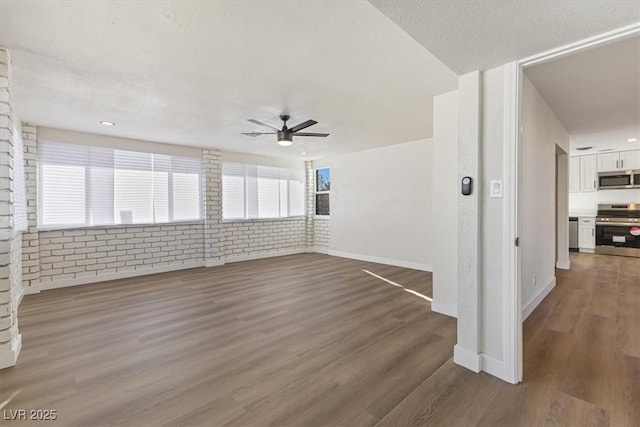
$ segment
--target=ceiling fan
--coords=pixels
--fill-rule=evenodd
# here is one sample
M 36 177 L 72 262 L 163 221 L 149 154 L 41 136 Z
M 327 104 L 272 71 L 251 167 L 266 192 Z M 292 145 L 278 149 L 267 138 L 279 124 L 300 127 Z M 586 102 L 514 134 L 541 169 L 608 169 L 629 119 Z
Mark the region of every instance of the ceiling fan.
M 288 146 L 292 145 L 293 136 L 323 137 L 327 137 L 329 133 L 321 133 L 299 132 L 299 131 L 318 123 L 314 120 L 308 120 L 291 128 L 288 128 L 286 122 L 290 119 L 290 115 L 282 114 L 279 118 L 284 122 L 282 130 L 268 124 L 262 122 L 255 119 L 248 119 L 248 121 L 261 126 L 268 128 L 276 132 L 253 132 L 241 133 L 244 135 L 255 137 L 263 135 L 269 135 L 276 134 L 278 144 L 282 146 Z

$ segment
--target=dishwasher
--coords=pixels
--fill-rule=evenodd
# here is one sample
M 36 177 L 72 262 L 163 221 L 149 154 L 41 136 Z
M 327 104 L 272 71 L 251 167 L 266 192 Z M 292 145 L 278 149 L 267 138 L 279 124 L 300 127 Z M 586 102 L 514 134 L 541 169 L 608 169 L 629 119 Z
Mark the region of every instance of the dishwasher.
M 579 251 L 578 234 L 578 217 L 569 217 L 569 250 L 575 252 Z

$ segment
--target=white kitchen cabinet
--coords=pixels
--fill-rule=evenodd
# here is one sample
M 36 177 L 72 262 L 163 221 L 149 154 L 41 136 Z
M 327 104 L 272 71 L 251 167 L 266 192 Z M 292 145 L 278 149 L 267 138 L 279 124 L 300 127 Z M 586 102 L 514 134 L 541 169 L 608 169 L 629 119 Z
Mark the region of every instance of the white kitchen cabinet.
M 640 150 L 633 150 L 631 151 L 627 151 L 607 153 L 597 155 L 598 161 L 598 172 L 602 172 L 617 171 L 633 169 L 640 169 Z
M 634 150 L 632 151 L 628 151 L 620 152 L 620 161 L 621 169 L 627 170 L 632 169 L 640 169 L 640 150 Z
M 617 171 L 619 164 L 619 152 L 613 152 L 609 153 L 601 154 L 597 155 L 598 166 L 597 170 L 600 172 Z
M 596 239 L 595 236 L 595 218 L 587 218 L 579 217 L 578 234 L 578 244 L 580 252 L 588 252 L 593 253 L 595 250 Z
M 597 162 L 596 155 L 589 155 L 585 156 L 580 156 L 580 192 L 591 192 L 597 190 Z
M 580 157 L 575 156 L 569 158 L 569 192 L 572 193 L 580 192 Z

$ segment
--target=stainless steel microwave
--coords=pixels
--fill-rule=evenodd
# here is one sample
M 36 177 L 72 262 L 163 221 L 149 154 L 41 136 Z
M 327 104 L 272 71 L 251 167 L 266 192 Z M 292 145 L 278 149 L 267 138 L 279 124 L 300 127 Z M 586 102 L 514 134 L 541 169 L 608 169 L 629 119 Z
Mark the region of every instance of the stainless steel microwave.
M 640 170 L 630 170 L 626 171 L 602 172 L 598 173 L 598 190 L 615 189 L 619 189 L 640 188 Z

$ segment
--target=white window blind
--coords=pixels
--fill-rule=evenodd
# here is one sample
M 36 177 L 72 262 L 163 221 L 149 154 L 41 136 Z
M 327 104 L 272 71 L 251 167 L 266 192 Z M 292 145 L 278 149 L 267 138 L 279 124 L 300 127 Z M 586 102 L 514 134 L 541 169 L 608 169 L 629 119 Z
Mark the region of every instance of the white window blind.
M 222 169 L 223 175 L 223 219 L 241 219 L 278 218 L 304 215 L 304 172 L 282 168 L 250 164 L 225 162 Z
M 202 181 L 202 163 L 200 158 L 121 150 L 117 149 L 46 141 L 42 141 L 39 146 L 39 227 L 44 228 L 63 228 L 128 224 L 144 224 L 196 220 L 201 219 Z
M 22 135 L 20 131 L 14 127 L 13 130 L 13 180 L 14 186 L 13 190 L 14 200 L 14 226 L 17 231 L 27 231 L 28 221 L 27 223 L 26 200 L 26 191 L 24 165 L 24 151 Z

